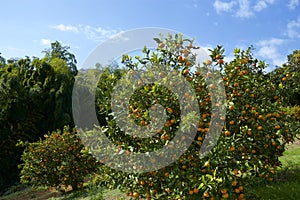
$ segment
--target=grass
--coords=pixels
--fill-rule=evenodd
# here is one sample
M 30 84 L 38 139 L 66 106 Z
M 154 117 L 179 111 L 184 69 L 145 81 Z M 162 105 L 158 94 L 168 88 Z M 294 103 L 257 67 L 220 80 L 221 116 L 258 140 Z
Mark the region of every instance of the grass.
M 287 150 L 284 154 L 280 159 L 283 164 L 276 177 L 272 183 L 268 183 L 258 182 L 253 184 L 249 189 L 249 193 L 250 197 L 246 199 L 261 200 L 300 200 L 300 142 L 298 141 L 297 143 L 289 146 Z M 31 199 L 38 200 L 44 200 L 48 199 L 53 200 L 124 200 L 128 198 L 117 189 L 113 190 L 108 190 L 102 187 L 91 184 L 86 184 L 84 188 L 79 191 L 62 194 L 54 190 L 47 191 L 43 188 L 37 189 L 39 190 L 34 190 L 27 186 L 22 185 L 18 185 L 11 188 L 7 195 L 0 197 L 0 200 L 27 200 Z
M 250 188 L 250 192 L 251 196 L 250 199 L 269 200 L 300 200 L 300 144 L 290 145 L 287 150 L 284 154 L 280 159 L 282 163 L 281 169 L 279 170 L 273 183 L 259 183 Z

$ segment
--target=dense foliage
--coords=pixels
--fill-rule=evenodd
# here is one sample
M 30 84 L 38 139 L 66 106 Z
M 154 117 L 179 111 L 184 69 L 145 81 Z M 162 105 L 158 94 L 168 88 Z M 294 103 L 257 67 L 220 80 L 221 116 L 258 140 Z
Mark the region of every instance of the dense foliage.
M 19 166 L 22 168 L 21 174 L 21 183 L 29 183 L 35 187 L 42 186 L 51 187 L 55 187 L 61 190 L 67 190 L 70 185 L 74 191 L 82 187 L 84 180 L 88 175 L 96 172 L 99 166 L 96 161 L 87 151 L 76 134 L 76 130 L 70 131 L 68 127 L 66 127 L 62 133 L 60 131 L 51 133 L 50 135 L 46 135 L 44 140 L 41 139 L 37 142 L 25 144 L 26 148 L 22 156 L 23 164 Z
M 224 49 L 220 45 L 211 51 L 210 59 L 197 68 L 194 50 L 199 48 L 193 44 L 193 40 L 185 39 L 180 35 L 155 38 L 157 45 L 155 50 L 144 48 L 142 56 L 132 57 L 124 54 L 121 61 L 125 68 L 99 68 L 81 73 L 78 77 L 75 56 L 58 42 L 52 43 L 50 49 L 46 50 L 43 58 L 26 58 L 6 60 L 0 56 L 0 186 L 1 190 L 16 181 L 19 173 L 17 166 L 21 163 L 21 180 L 36 186 L 52 186 L 65 189 L 70 185 L 75 190 L 81 187 L 86 175 L 95 172 L 105 175 L 105 186 L 109 188 L 118 188 L 135 198 L 160 199 L 245 199 L 247 195 L 247 184 L 257 177 L 267 181 L 272 181 L 277 168 L 281 165 L 278 158 L 283 154 L 287 143 L 293 142 L 299 132 L 299 107 L 289 107 L 299 104 L 299 75 L 300 54 L 298 49 L 288 56 L 288 62 L 269 73 L 264 72 L 267 66 L 264 62 L 255 58 L 251 47 L 245 50 L 235 49 L 233 61 L 224 62 Z M 76 76 L 81 80 L 78 89 L 79 94 L 89 94 L 96 87 L 96 102 L 89 102 L 85 95 L 81 95 L 78 100 L 85 106 L 94 104 L 101 129 L 116 147 L 113 156 L 139 154 L 158 150 L 168 145 L 170 149 L 181 148 L 180 144 L 191 140 L 191 145 L 178 159 L 162 153 L 160 158 L 151 160 L 152 164 L 158 163 L 158 159 L 172 159 L 172 164 L 159 169 L 143 173 L 123 172 L 101 165 L 89 153 L 92 149 L 83 146 L 81 139 L 89 140 L 97 145 L 98 128 L 82 134 L 87 138 L 79 138 L 75 129 L 72 114 L 89 124 L 89 113 L 82 114 L 82 108 L 71 108 L 73 84 Z M 125 96 L 124 88 L 114 87 L 124 76 L 133 77 L 137 82 L 137 87 L 129 99 L 127 119 L 137 127 L 146 127 L 151 125 L 151 113 L 162 108 L 162 114 L 166 119 L 152 137 L 139 138 L 140 129 L 133 130 L 133 134 L 127 134 L 118 126 L 112 105 L 124 105 L 122 101 L 112 101 L 113 91 Z M 183 78 L 195 92 L 195 96 L 185 93 L 180 93 L 187 104 L 181 105 L 180 97 L 173 92 L 178 87 L 179 81 L 171 81 L 167 87 L 159 83 L 146 83 L 140 76 L 141 69 L 150 71 L 150 75 L 164 82 L 171 73 L 174 77 Z M 203 158 L 199 158 L 199 152 L 208 134 L 222 128 L 221 135 L 215 148 Z M 190 115 L 183 116 L 183 109 L 195 111 L 191 104 L 195 100 L 200 112 L 199 116 L 195 116 L 193 111 Z M 226 116 L 221 116 L 217 113 L 211 112 L 212 108 L 226 108 Z M 221 81 L 213 82 L 213 71 L 221 74 Z M 163 66 L 166 73 L 151 69 Z M 176 137 L 179 130 L 185 131 L 186 135 Z M 19 140 L 25 142 L 26 151 L 22 145 L 16 146 Z M 133 168 L 142 170 L 144 166 L 137 164 Z M 90 80 L 96 84 L 91 86 L 86 82 Z M 226 121 L 224 126 L 215 121 Z M 69 125 L 70 129 L 63 129 L 64 125 Z M 223 98 L 226 102 L 215 101 Z M 218 91 L 223 87 L 225 93 Z M 195 134 L 191 135 L 193 129 Z
M 283 107 L 286 103 L 287 87 L 285 80 L 274 82 L 264 71 L 266 64 L 253 57 L 251 48 L 245 50 L 235 49 L 234 53 L 235 57 L 230 63 L 224 63 L 224 49 L 220 46 L 211 51 L 212 62 L 206 61 L 205 65 L 212 68 L 219 69 L 223 79 L 223 83 L 206 84 L 206 80 L 211 76 L 211 72 L 195 71 L 193 67 L 195 61 L 191 50 L 193 46 L 192 41 L 184 40 L 178 35 L 174 37 L 170 36 L 166 38 L 156 39 L 158 46 L 154 52 L 144 48 L 145 57 L 133 59 L 129 56 L 123 56 L 123 63 L 128 69 L 128 73 L 133 76 L 138 73 L 140 66 L 160 64 L 173 69 L 183 75 L 196 91 L 201 113 L 200 119 L 197 126 L 197 133 L 191 146 L 181 157 L 172 164 L 159 170 L 142 173 L 128 173 L 117 171 L 108 167 L 104 168 L 114 181 L 110 182 L 119 186 L 131 196 L 136 198 L 159 199 L 185 199 L 191 197 L 221 199 L 219 198 L 246 199 L 247 183 L 256 176 L 268 181 L 272 181 L 276 168 L 281 165 L 278 159 L 284 151 L 286 144 L 294 141 L 297 129 L 293 118 L 283 111 Z M 158 103 L 164 106 L 167 120 L 162 128 L 152 138 L 142 139 L 125 133 L 119 128 L 111 114 L 111 99 L 100 102 L 99 107 L 106 110 L 106 114 L 111 117 L 107 124 L 106 134 L 118 147 L 117 154 L 124 150 L 126 154 L 139 153 L 156 150 L 171 142 L 178 127 L 180 116 L 180 111 L 177 100 L 172 91 L 156 84 L 144 85 L 141 78 L 141 83 L 132 96 L 130 102 L 128 120 L 134 121 L 137 125 L 146 126 L 150 122 L 148 109 L 155 109 L 154 105 Z M 200 159 L 198 153 L 209 129 L 213 117 L 210 112 L 212 100 L 210 92 L 219 87 L 218 84 L 224 84 L 226 93 L 226 101 L 227 109 L 225 121 L 221 136 L 218 141 L 218 145 L 205 158 Z M 109 78 L 100 80 L 100 85 L 107 83 L 111 84 L 117 80 Z M 108 93 L 112 93 L 112 87 L 101 88 Z M 289 78 L 288 74 L 277 74 L 273 76 L 284 76 Z M 165 74 L 159 74 L 160 78 L 164 78 Z M 187 137 L 181 137 L 183 142 Z M 137 165 L 136 168 L 143 167 Z
M 18 180 L 18 176 L 19 170 L 17 169 L 23 149 L 22 147 L 16 147 L 17 140 L 28 141 L 35 141 L 49 131 L 60 129 L 65 125 L 73 126 L 71 107 L 71 97 L 74 78 L 77 72 L 76 67 L 76 61 L 74 55 L 68 52 L 68 48 L 62 46 L 58 42 L 54 42 L 51 49 L 45 51 L 45 56 L 41 59 L 35 57 L 31 59 L 29 57 L 18 59 L 5 60 L 1 56 L 0 67 L 0 106 L 1 110 L 0 115 L 0 161 L 1 165 L 0 174 L 0 188 L 6 187 Z
M 294 50 L 293 53 L 287 56 L 288 61 L 281 67 L 276 68 L 275 70 L 269 73 L 269 76 L 272 81 L 278 84 L 279 84 L 282 89 L 286 90 L 285 105 L 290 106 L 300 105 L 300 72 L 299 74 L 300 66 L 300 50 Z

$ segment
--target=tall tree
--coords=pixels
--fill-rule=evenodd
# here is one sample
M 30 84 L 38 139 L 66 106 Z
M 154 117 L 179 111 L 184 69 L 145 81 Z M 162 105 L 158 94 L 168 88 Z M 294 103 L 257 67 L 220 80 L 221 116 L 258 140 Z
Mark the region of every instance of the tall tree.
M 75 55 L 69 52 L 70 47 L 66 46 L 62 46 L 58 41 L 51 43 L 51 49 L 46 49 L 48 50 L 42 51 L 45 53 L 45 57 L 49 60 L 53 59 L 54 58 L 58 58 L 64 60 L 65 60 L 73 75 L 76 75 L 78 71 L 76 66 L 77 62 Z
M 37 58 L 31 59 L 27 57 L 20 59 L 11 59 L 6 62 L 4 58 L 0 60 L 0 141 L 0 188 L 10 185 L 17 180 L 19 171 L 17 167 L 20 161 L 22 149 L 16 147 L 18 140 L 27 141 L 35 141 L 46 133 L 58 129 L 62 129 L 64 125 L 74 126 L 73 123 L 71 105 L 72 92 L 75 76 L 77 72 L 75 56 L 66 50 L 69 48 L 61 46 L 57 41 L 51 45 L 51 50 L 47 51 L 45 57 L 41 59 Z

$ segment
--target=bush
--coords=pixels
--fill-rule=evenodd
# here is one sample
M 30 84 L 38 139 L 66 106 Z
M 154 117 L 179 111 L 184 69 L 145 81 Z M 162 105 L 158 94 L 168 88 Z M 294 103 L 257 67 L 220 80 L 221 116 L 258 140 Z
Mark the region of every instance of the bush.
M 252 56 L 251 48 L 246 50 L 234 49 L 235 59 L 228 63 L 224 62 L 224 49 L 220 46 L 211 51 L 211 60 L 203 64 L 208 67 L 219 70 L 222 75 L 223 83 L 206 84 L 212 74 L 205 71 L 198 71 L 193 68 L 195 62 L 192 50 L 193 46 L 192 41 L 183 39 L 179 34 L 174 37 L 170 35 L 166 38 L 156 38 L 158 45 L 156 51 L 150 52 L 147 48 L 143 49 L 146 57 L 135 60 L 129 56 L 123 56 L 123 62 L 128 68 L 128 73 L 134 76 L 140 66 L 147 66 L 153 64 L 164 65 L 173 69 L 183 75 L 196 92 L 201 114 L 197 123 L 197 134 L 192 138 L 193 142 L 185 153 L 171 164 L 158 170 L 141 173 L 122 172 L 108 167 L 103 168 L 116 181 L 111 181 L 111 184 L 119 185 L 128 195 L 136 198 L 159 199 L 186 199 L 194 197 L 199 198 L 210 199 L 244 199 L 247 195 L 247 183 L 257 176 L 267 181 L 272 181 L 276 169 L 280 164 L 279 157 L 284 151 L 286 143 L 293 141 L 295 136 L 290 121 L 290 116 L 285 112 L 281 111 L 285 90 L 272 82 L 263 71 L 266 65 L 263 61 L 259 61 Z M 110 119 L 105 133 L 117 147 L 116 156 L 125 152 L 128 155 L 135 153 L 142 153 L 157 150 L 177 139 L 175 134 L 179 127 L 189 126 L 189 120 L 183 121 L 178 103 L 178 97 L 172 93 L 172 88 L 165 88 L 157 84 L 145 84 L 141 81 L 139 86 L 131 97 L 129 104 L 128 119 L 140 126 L 147 126 L 150 121 L 148 109 L 152 109 L 154 104 L 160 104 L 164 106 L 167 120 L 154 136 L 146 139 L 128 135 L 119 128 L 111 113 L 110 101 L 98 102 L 98 107 L 105 108 Z M 221 136 L 216 147 L 204 158 L 199 158 L 199 151 L 203 142 L 207 136 L 213 117 L 223 117 L 218 115 L 214 116 L 210 113 L 212 106 L 227 106 L 225 122 Z M 223 84 L 225 85 L 226 99 L 226 104 L 220 105 L 212 105 L 211 91 Z M 181 142 L 186 141 L 188 137 L 181 137 Z M 160 78 L 164 79 L 165 74 L 158 74 Z M 143 167 L 136 163 L 136 169 Z M 163 160 L 169 155 L 161 155 Z M 113 102 L 119 105 L 123 102 Z
M 288 114 L 289 115 L 294 117 L 296 121 L 298 121 L 299 123 L 300 119 L 300 106 L 294 106 L 292 107 L 287 107 L 286 110 Z
M 49 135 L 45 135 L 45 139 L 37 142 L 25 144 L 26 148 L 23 153 L 22 158 L 23 163 L 18 167 L 22 168 L 20 174 L 22 183 L 29 183 L 35 187 L 42 186 L 51 187 L 55 187 L 59 189 L 67 189 L 68 186 L 71 186 L 73 190 L 79 189 L 82 185 L 86 176 L 98 170 L 98 163 L 88 152 L 84 147 L 76 134 L 76 130 L 70 131 L 68 127 L 65 127 L 63 133 L 59 131 Z

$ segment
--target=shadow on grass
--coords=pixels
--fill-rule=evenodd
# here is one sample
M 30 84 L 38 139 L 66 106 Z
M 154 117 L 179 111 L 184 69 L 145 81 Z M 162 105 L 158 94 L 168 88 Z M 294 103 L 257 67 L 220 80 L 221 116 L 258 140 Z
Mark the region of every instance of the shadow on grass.
M 300 167 L 299 165 L 297 166 L 292 166 L 286 167 L 278 171 L 278 172 L 275 177 L 273 182 L 265 182 L 259 181 L 252 183 L 249 189 L 249 198 L 247 199 L 264 200 L 299 200 L 300 198 Z

